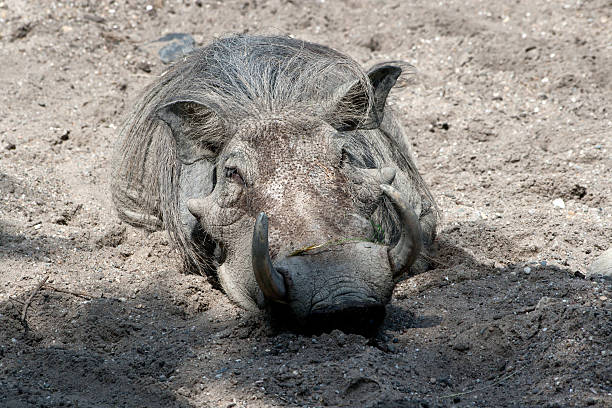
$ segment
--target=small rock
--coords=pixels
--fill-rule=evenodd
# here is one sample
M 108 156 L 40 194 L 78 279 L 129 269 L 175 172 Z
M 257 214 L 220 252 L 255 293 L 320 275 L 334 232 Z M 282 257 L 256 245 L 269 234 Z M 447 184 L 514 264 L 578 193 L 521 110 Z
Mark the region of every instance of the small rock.
M 575 184 L 570 191 L 571 195 L 581 199 L 585 197 L 587 193 L 587 188 L 578 184 Z
M 96 239 L 95 238 L 95 243 L 98 248 L 107 247 L 117 247 L 127 239 L 127 234 L 125 226 L 119 225 L 111 227 L 108 231 L 104 233 Z
M 531 268 L 529 267 L 525 267 L 523 270 L 525 274 L 530 274 L 531 272 Z
M 58 135 L 49 140 L 50 144 L 55 146 L 61 144 L 69 139 L 70 130 L 64 130 Z
M 18 40 L 16 39 L 21 39 L 27 36 L 29 32 L 33 29 L 33 24 L 31 23 L 25 23 L 17 28 L 11 35 L 10 40 L 13 41 Z
M 604 252 L 600 255 L 595 260 L 591 265 L 587 272 L 587 276 L 603 276 L 612 279 L 612 248 L 610 248 Z
M 139 62 L 136 67 L 144 72 L 149 73 L 153 70 L 152 69 L 151 64 L 150 64 L 146 62 Z
M 122 247 L 119 252 L 121 256 L 128 257 L 134 254 L 134 252 L 132 249 L 128 248 L 124 248 Z M 121 245 L 118 246 L 121 247 Z
M 373 52 L 375 52 L 381 50 L 382 47 L 380 42 L 379 39 L 374 36 L 370 38 L 370 40 L 366 46 Z
M 125 40 L 125 38 L 112 32 L 101 32 L 101 36 L 110 44 L 118 44 Z
M 470 349 L 470 344 L 464 341 L 459 341 L 452 345 L 453 349 L 454 349 L 458 351 L 466 351 Z
M 170 33 L 155 41 L 158 42 L 170 42 L 159 50 L 158 54 L 161 60 L 165 64 L 169 64 L 176 61 L 182 57 L 189 54 L 195 50 L 195 41 L 190 34 L 182 33 Z
M 85 14 L 83 17 L 84 19 L 98 23 L 103 23 L 106 21 L 105 18 L 101 17 L 101 16 L 89 14 Z
M 565 208 L 565 204 L 563 199 L 559 198 L 558 198 L 554 200 L 553 201 L 552 203 L 554 207 L 563 209 Z
M 16 149 L 16 145 L 14 143 L 10 142 L 6 142 L 5 145 L 5 149 L 8 150 L 14 150 Z
M 331 336 L 335 338 L 338 345 L 340 346 L 344 346 L 346 343 L 346 334 L 341 331 L 337 329 L 334 329 L 330 334 Z
M 431 377 L 429 381 L 430 383 L 431 384 L 435 384 L 437 382 L 436 378 L 432 377 L 432 379 Z

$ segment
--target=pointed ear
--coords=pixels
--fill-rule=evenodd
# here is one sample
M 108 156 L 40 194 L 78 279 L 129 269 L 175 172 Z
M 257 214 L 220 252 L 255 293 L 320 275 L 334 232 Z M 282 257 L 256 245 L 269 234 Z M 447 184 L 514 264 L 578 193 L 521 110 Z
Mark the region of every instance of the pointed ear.
M 170 129 L 175 140 L 177 155 L 180 161 L 185 164 L 190 164 L 202 159 L 215 159 L 222 146 L 225 133 L 223 123 L 219 116 L 209 108 L 195 101 L 189 100 L 179 100 L 165 104 L 156 111 L 156 116 L 164 122 Z
M 344 94 L 340 99 L 337 110 L 338 116 L 347 118 L 339 123 L 336 128 L 341 131 L 349 131 L 359 129 L 373 129 L 378 128 L 383 119 L 387 96 L 400 77 L 405 67 L 410 67 L 407 63 L 395 62 L 387 62 L 375 65 L 367 73 L 367 77 L 372 90 L 370 95 L 366 87 L 361 81 L 355 82 Z M 347 115 L 348 111 L 352 114 Z

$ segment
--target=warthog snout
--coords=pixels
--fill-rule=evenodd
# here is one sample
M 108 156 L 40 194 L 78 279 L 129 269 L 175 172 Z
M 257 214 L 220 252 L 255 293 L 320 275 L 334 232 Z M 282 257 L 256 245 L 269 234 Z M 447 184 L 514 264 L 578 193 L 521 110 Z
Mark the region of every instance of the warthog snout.
M 273 262 L 270 256 L 268 238 L 268 218 L 264 212 L 258 215 L 254 226 L 251 251 L 254 277 L 266 300 L 285 305 L 306 330 L 323 331 L 336 328 L 369 332 L 380 324 L 385 314 L 385 306 L 391 294 L 394 280 L 401 271 L 413 264 L 421 249 L 421 229 L 415 214 L 403 201 L 395 189 L 384 184 L 381 188 L 393 203 L 403 224 L 403 229 L 398 242 L 390 247 L 366 241 L 339 241 L 326 246 L 314 247 L 297 255 L 291 255 Z

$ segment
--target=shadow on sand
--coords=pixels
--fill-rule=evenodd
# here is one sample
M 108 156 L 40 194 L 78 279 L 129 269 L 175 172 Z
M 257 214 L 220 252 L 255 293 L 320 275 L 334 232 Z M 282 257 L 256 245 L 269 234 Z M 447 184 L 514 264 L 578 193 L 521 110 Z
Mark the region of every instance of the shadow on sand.
M 345 406 L 396 407 L 465 405 L 496 406 L 535 406 L 557 401 L 561 405 L 592 399 L 594 406 L 605 403 L 605 393 L 610 391 L 608 365 L 602 362 L 601 353 L 612 340 L 612 309 L 605 302 L 592 298 L 593 282 L 573 277 L 573 272 L 554 267 L 533 265 L 529 274 L 523 273 L 523 265 L 510 265 L 502 270 L 476 262 L 468 253 L 444 240 L 443 233 L 439 253 L 444 265 L 399 284 L 384 323 L 374 339 L 335 331 L 311 337 L 271 328 L 262 316 L 250 316 L 223 300 L 223 296 L 206 286 L 207 309 L 195 312 L 169 281 L 160 281 L 134 296 L 108 291 L 113 297 L 86 298 L 42 288 L 34 297 L 27 317 L 30 329 L 26 334 L 20 321 L 21 311 L 31 292 L 0 304 L 0 405 L 10 407 L 43 406 L 97 407 L 102 406 L 188 407 L 205 406 Z

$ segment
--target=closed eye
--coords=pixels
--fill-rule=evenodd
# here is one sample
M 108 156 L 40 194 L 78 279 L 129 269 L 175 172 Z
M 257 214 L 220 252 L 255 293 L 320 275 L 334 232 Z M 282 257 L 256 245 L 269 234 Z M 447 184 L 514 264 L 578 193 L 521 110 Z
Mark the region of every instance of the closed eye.
M 355 161 L 354 156 L 349 152 L 345 149 L 343 147 L 342 151 L 341 162 L 341 166 L 342 166 L 347 163 L 351 164 L 352 163 Z
M 232 166 L 227 166 L 229 167 L 225 167 L 225 177 L 237 183 L 241 184 L 245 184 L 244 178 L 242 176 L 237 168 Z

